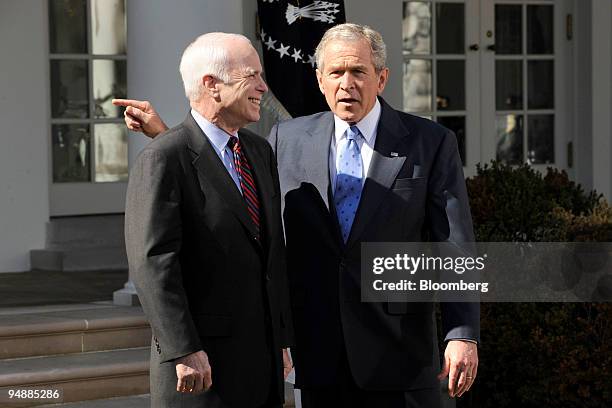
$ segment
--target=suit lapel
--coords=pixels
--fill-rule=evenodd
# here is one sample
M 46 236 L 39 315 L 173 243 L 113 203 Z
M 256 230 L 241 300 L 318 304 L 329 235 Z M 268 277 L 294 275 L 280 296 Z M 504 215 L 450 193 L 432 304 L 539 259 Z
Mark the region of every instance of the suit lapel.
M 382 107 L 372 159 L 356 216 L 347 243 L 347 248 L 359 242 L 359 238 L 389 190 L 406 160 L 405 151 L 402 140 L 408 132 L 400 120 L 396 112 L 380 98 Z
M 331 139 L 334 129 L 334 122 L 332 113 L 328 112 L 320 118 L 312 129 L 306 130 L 310 135 L 310 139 L 306 141 L 305 154 L 303 160 L 308 179 L 317 189 L 325 204 L 327 210 L 330 212 L 330 207 L 328 193 L 330 185 L 329 172 L 329 160 Z
M 252 236 L 256 235 L 256 228 L 248 213 L 244 200 L 231 177 L 212 146 L 204 134 L 191 115 L 190 113 L 183 124 L 189 131 L 189 147 L 192 151 L 195 157 L 192 163 L 196 170 L 201 189 L 205 191 L 204 186 L 212 186 L 223 199 L 223 200 Z
M 332 112 L 327 112 L 319 118 L 313 127 L 307 130 L 310 137 L 304 139 L 304 154 L 300 161 L 305 170 L 307 177 L 307 181 L 315 187 L 325 206 L 321 210 L 324 215 L 327 219 L 325 223 L 329 228 L 329 234 L 325 234 L 320 238 L 329 240 L 331 247 L 341 250 L 342 241 L 341 234 L 333 202 L 333 193 L 331 189 L 329 163 L 331 140 L 334 130 L 334 121 Z

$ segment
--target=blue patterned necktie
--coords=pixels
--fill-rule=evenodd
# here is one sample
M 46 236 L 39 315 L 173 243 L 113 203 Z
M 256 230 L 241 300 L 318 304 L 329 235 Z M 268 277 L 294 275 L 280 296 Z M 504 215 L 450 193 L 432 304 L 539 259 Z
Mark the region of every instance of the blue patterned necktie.
M 346 132 L 346 137 L 339 142 L 337 148 L 336 171 L 337 169 L 336 182 L 334 196 L 334 201 L 339 222 L 343 239 L 345 243 L 347 242 L 359 203 L 362 190 L 363 170 L 363 165 L 358 142 L 361 135 L 359 129 L 355 126 L 351 126 Z

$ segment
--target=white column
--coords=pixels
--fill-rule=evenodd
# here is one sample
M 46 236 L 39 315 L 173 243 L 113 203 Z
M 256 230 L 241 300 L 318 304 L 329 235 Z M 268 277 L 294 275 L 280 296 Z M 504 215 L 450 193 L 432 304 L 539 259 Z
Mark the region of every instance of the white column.
M 181 55 L 186 46 L 199 35 L 208 32 L 217 31 L 243 33 L 243 0 L 177 0 L 173 1 L 159 0 L 128 0 L 127 5 L 127 40 L 128 66 L 127 70 L 128 98 L 149 100 L 165 121 L 171 127 L 183 121 L 189 110 L 189 105 L 184 93 L 178 69 Z M 118 304 L 130 305 L 138 303 L 135 289 L 130 279 L 121 290 L 114 292 L 114 302 Z M 131 166 L 140 151 L 149 141 L 146 137 L 130 132 L 128 140 L 128 159 Z
M 612 58 L 610 39 L 612 35 L 612 3 L 608 0 L 593 0 L 592 5 L 592 67 L 593 71 L 592 80 L 592 126 L 593 148 L 593 187 L 605 196 L 607 200 L 612 200 Z
M 49 149 L 51 137 L 49 120 L 48 43 L 48 22 L 45 3 L 39 0 L 26 0 L 20 1 L 0 0 L 0 48 L 2 55 L 0 82 L 0 143 L 0 273 L 30 270 L 29 250 L 45 246 L 45 227 L 49 219 L 49 183 L 51 170 Z

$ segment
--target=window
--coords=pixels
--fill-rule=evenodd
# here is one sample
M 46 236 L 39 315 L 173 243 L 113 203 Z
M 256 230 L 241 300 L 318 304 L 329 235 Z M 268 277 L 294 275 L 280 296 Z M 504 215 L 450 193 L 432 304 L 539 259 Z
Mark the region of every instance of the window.
M 495 68 L 496 158 L 511 164 L 529 163 L 530 164 L 555 164 L 555 52 L 554 48 L 553 3 L 532 4 L 495 4 Z
M 559 23 L 566 12 L 553 0 L 403 0 L 403 71 L 404 111 L 439 122 L 456 133 L 465 174 L 475 174 L 475 164 L 497 159 L 510 164 L 528 163 L 536 167 L 561 166 L 564 156 L 561 148 L 567 140 L 565 115 L 559 109 L 567 91 L 562 79 L 566 78 L 568 41 L 563 39 Z
M 112 105 L 111 98 L 126 98 L 127 89 L 126 78 L 127 72 L 125 0 L 48 0 L 49 28 L 52 161 L 52 183 L 81 183 L 126 182 L 128 173 L 127 133 L 123 120 L 123 110 Z
M 403 44 L 404 66 L 403 71 L 404 81 L 404 111 L 435 120 L 455 132 L 457 139 L 462 162 L 466 164 L 466 81 L 465 6 L 463 2 L 429 1 L 403 1 Z

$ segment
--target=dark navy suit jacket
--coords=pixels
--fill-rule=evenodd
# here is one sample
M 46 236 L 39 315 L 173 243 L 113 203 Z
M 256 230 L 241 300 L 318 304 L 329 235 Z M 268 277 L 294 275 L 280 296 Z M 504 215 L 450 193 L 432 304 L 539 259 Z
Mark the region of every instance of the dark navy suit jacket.
M 381 97 L 382 110 L 372 159 L 359 206 L 347 244 L 342 241 L 332 199 L 329 171 L 329 151 L 334 128 L 333 113 L 324 112 L 280 123 L 272 129 L 269 140 L 277 156 L 283 202 L 283 217 L 287 247 L 288 269 L 295 334 L 295 346 L 292 350 L 299 387 L 315 387 L 333 385 L 338 379 L 337 371 L 345 352 L 356 383 L 365 390 L 385 390 L 438 389 L 439 355 L 433 303 L 361 303 L 360 298 L 360 254 L 362 242 L 419 242 L 424 240 L 458 242 L 473 242 L 474 238 L 466 188 L 455 135 L 447 129 L 431 121 L 394 110 Z M 445 339 L 468 338 L 477 340 L 479 336 L 479 305 L 475 303 L 442 303 L 442 328 Z

